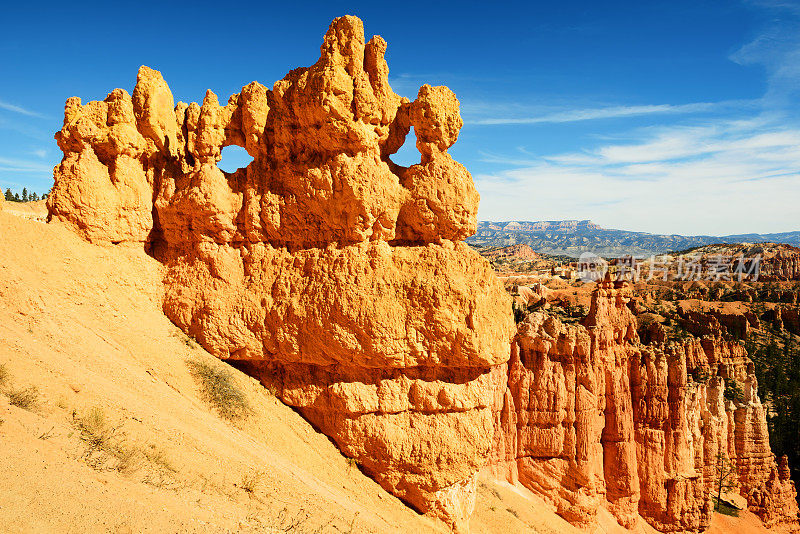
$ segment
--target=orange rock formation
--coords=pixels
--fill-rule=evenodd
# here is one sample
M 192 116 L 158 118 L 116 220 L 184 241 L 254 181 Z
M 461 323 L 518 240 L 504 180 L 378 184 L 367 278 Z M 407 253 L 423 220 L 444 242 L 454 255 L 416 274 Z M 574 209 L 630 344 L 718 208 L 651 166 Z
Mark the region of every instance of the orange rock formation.
M 757 397 L 754 370 L 741 344 L 708 337 L 679 344 L 639 345 L 635 318 L 628 307 L 630 294 L 606 281 L 595 291 L 590 312 L 581 325 L 568 325 L 540 312 L 530 314 L 519 327 L 508 366 L 507 386 L 495 415 L 495 444 L 489 469 L 542 495 L 569 521 L 587 528 L 594 526 L 599 506 L 606 506 L 623 526 L 632 528 L 640 516 L 661 532 L 702 532 L 710 525 L 714 484 L 717 479 L 718 452 L 728 458 L 739 470 L 738 492 L 747 499 L 749 509 L 759 515 L 768 527 L 798 530 L 796 493 L 784 460 L 778 464 L 769 447 L 765 409 Z M 736 403 L 723 397 L 726 379 L 744 385 L 745 398 Z
M 293 70 L 270 90 L 253 81 L 221 106 L 209 90 L 202 104 L 176 104 L 160 73 L 142 66 L 132 96 L 118 88 L 102 102 L 66 101 L 64 128 L 55 136 L 64 154 L 48 204 L 51 219 L 62 221 L 89 240 L 98 243 L 141 242 L 168 266 L 164 310 L 170 318 L 215 355 L 248 366 L 253 374 L 274 385 L 285 402 L 296 407 L 382 485 L 422 512 L 437 514 L 457 526 L 470 515 L 477 471 L 487 460 L 492 437 L 492 381 L 503 377 L 491 369 L 507 360 L 513 328 L 509 298 L 486 262 L 460 240 L 475 231 L 478 196 L 469 173 L 447 153 L 462 127 L 457 98 L 447 87 L 423 86 L 413 103 L 395 94 L 389 85 L 384 40 L 377 36 L 365 43 L 361 20 L 347 16 L 335 20 L 324 38 L 319 61 L 310 67 Z M 229 175 L 217 168 L 223 146 L 242 145 L 255 160 L 247 167 Z M 406 169 L 390 161 L 413 125 L 422 162 Z
M 66 101 L 64 126 L 55 136 L 64 153 L 48 203 L 50 220 L 63 222 L 92 243 L 138 243 L 166 265 L 164 312 L 209 351 L 256 376 L 330 438 L 382 486 L 412 506 L 464 531 L 474 504 L 477 473 L 488 467 L 544 496 L 572 523 L 591 526 L 601 505 L 609 508 L 623 526 L 634 527 L 640 515 L 660 530 L 695 532 L 709 525 L 712 460 L 721 449 L 742 469 L 741 488 L 752 509 L 770 524 L 796 525 L 797 509 L 785 464 L 776 464 L 767 444 L 764 416 L 742 348 L 710 340 L 658 349 L 639 346 L 635 321 L 620 289 L 601 287 L 584 325 L 568 325 L 534 312 L 514 331 L 511 301 L 486 261 L 460 241 L 475 231 L 478 196 L 469 173 L 447 153 L 461 129 L 458 100 L 448 88 L 423 85 L 413 103 L 395 94 L 389 85 L 384 40 L 377 36 L 365 43 L 361 20 L 348 16 L 333 20 L 314 66 L 293 70 L 270 90 L 254 81 L 222 105 L 210 90 L 201 105 L 177 103 L 159 72 L 142 66 L 132 96 L 117 88 L 103 102 Z M 246 168 L 227 174 L 217 167 L 223 147 L 243 146 L 254 159 Z M 422 163 L 405 168 L 390 161 L 414 126 Z M 722 400 L 722 379 L 740 377 L 750 396 L 738 406 Z M 704 366 L 718 375 L 707 384 L 689 383 L 687 369 Z

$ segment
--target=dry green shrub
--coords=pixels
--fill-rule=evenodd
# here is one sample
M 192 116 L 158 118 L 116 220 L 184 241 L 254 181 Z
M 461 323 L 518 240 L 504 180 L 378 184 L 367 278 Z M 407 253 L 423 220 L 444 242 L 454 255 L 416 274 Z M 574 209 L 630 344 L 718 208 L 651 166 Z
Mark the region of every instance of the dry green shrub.
M 149 467 L 143 477 L 143 482 L 154 487 L 170 489 L 176 489 L 182 486 L 175 476 L 178 470 L 163 450 L 158 448 L 153 444 L 151 444 L 141 449 L 143 455 L 149 463 Z
M 283 508 L 274 519 L 278 526 L 278 531 L 286 533 L 297 533 L 307 531 L 309 531 L 308 524 L 311 515 L 302 508 L 294 513 L 290 512 L 288 508 Z
M 40 394 L 37 388 L 33 386 L 19 389 L 11 388 L 11 375 L 5 363 L 0 366 L 0 387 L 8 398 L 10 404 L 33 412 L 38 407 L 40 400 Z
M 118 424 L 113 424 L 109 421 L 101 407 L 94 407 L 80 417 L 73 413 L 73 423 L 86 447 L 84 458 L 91 467 L 98 469 L 108 467 L 110 463 L 112 468 L 121 472 L 131 472 L 139 468 L 144 457 L 140 449 L 127 442 L 126 435 Z
M 264 473 L 260 471 L 253 471 L 243 476 L 242 480 L 239 487 L 247 493 L 252 496 L 259 492 L 264 478 Z
M 73 412 L 73 422 L 76 429 L 80 431 L 82 440 L 88 444 L 91 448 L 101 450 L 107 448 L 112 441 L 119 436 L 119 429 L 109 424 L 102 408 L 98 407 L 94 407 L 81 416 Z
M 198 383 L 200 387 L 201 398 L 215 409 L 224 419 L 235 420 L 250 414 L 250 407 L 245 395 L 236 383 L 234 375 L 220 363 L 216 365 L 198 361 L 189 361 L 187 364 L 192 375 Z
M 152 444 L 142 449 L 143 454 L 150 463 L 167 472 L 176 473 L 177 469 L 163 450 L 157 448 L 155 445 Z
M 5 387 L 10 380 L 10 374 L 5 363 L 0 365 L 0 388 Z
M 100 470 L 114 470 L 126 474 L 142 471 L 138 476 L 142 482 L 160 488 L 175 489 L 181 485 L 175 477 L 177 470 L 164 451 L 151 444 L 143 446 L 129 440 L 120 423 L 111 423 L 101 407 L 93 407 L 82 415 L 73 412 L 73 425 L 80 433 L 80 439 L 84 442 L 85 448 L 83 459 L 92 468 Z
M 20 408 L 28 410 L 33 410 L 38 407 L 40 395 L 36 387 L 23 388 L 25 389 L 13 390 L 7 392 L 9 403 Z
M 357 469 L 358 469 L 359 463 L 357 459 L 351 457 L 347 457 L 346 459 L 348 466 L 348 470 Z

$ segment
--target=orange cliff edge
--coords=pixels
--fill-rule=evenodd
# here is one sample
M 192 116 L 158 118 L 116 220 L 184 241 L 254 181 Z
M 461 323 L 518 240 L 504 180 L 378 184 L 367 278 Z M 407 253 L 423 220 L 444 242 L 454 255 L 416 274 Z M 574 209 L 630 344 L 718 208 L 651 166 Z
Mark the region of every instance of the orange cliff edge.
M 141 66 L 132 96 L 117 88 L 101 103 L 67 99 L 64 126 L 55 136 L 64 153 L 48 203 L 49 220 L 64 223 L 90 242 L 140 244 L 167 267 L 163 312 L 204 348 L 267 384 L 386 489 L 420 512 L 439 517 L 457 531 L 465 531 L 474 506 L 478 473 L 487 471 L 533 490 L 575 525 L 592 529 L 603 506 L 624 526 L 632 529 L 641 518 L 664 532 L 703 532 L 712 514 L 711 490 L 718 451 L 740 467 L 739 491 L 767 526 L 798 531 L 796 495 L 785 463 L 778 464 L 769 449 L 764 408 L 757 397 L 752 367 L 741 345 L 710 338 L 660 347 L 640 345 L 624 288 L 600 283 L 584 325 L 567 325 L 540 313 L 530 314 L 515 330 L 510 298 L 487 262 L 461 240 L 475 232 L 478 197 L 470 173 L 448 154 L 462 126 L 457 98 L 447 87 L 422 86 L 413 102 L 394 93 L 389 84 L 385 41 L 377 35 L 365 43 L 362 21 L 347 15 L 332 21 L 314 66 L 293 70 L 270 90 L 253 81 L 221 106 L 209 90 L 202 104 L 176 104 L 160 72 Z M 243 146 L 254 160 L 246 168 L 226 174 L 217 167 L 223 146 Z M 421 163 L 406 168 L 390 161 L 414 126 Z M 723 399 L 724 381 L 731 376 L 746 384 L 746 398 L 737 405 Z M 711 378 L 703 384 L 690 381 L 688 370 L 706 368 Z

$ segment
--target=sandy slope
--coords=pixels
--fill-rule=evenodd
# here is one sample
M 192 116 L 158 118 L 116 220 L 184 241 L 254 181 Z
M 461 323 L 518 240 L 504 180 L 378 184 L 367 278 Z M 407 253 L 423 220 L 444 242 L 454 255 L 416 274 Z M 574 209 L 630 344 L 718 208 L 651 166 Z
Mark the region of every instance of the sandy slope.
M 759 519 L 759 518 L 750 512 L 746 511 L 740 511 L 739 517 L 732 517 L 720 514 L 715 514 L 710 528 L 707 532 L 709 534 L 765 534 L 770 532 Z
M 138 250 L 106 249 L 86 244 L 65 229 L 0 212 L 0 364 L 5 363 L 13 376 L 8 391 L 35 385 L 41 393 L 39 407 L 30 412 L 9 404 L 7 395 L 0 395 L 0 464 L 0 530 L 16 532 L 170 532 L 263 531 L 300 522 L 299 532 L 312 532 L 323 524 L 325 532 L 371 532 L 395 532 L 401 523 L 411 531 L 430 532 L 442 530 L 439 524 L 415 514 L 346 462 L 331 443 L 252 380 L 235 372 L 239 387 L 246 392 L 253 414 L 239 424 L 226 423 L 200 399 L 197 386 L 185 362 L 193 358 L 224 366 L 191 342 L 160 313 L 160 265 Z M 92 468 L 83 457 L 87 449 L 72 421 L 99 406 L 109 420 L 126 434 L 120 441 L 129 449 L 151 451 L 156 458 L 121 474 L 111 459 Z M 253 495 L 242 489 L 246 477 L 259 480 Z
M 28 219 L 44 222 L 48 214 L 45 200 L 40 200 L 40 201 L 20 203 L 21 202 L 3 202 L 3 211 Z
M 86 244 L 66 229 L 6 210 L 0 213 L 0 361 L 11 374 L 0 395 L 0 532 L 443 532 L 443 525 L 414 513 L 347 462 L 326 437 L 318 433 L 253 380 L 232 369 L 234 380 L 250 404 L 251 414 L 243 420 L 228 423 L 202 400 L 186 361 L 201 361 L 230 369 L 206 353 L 169 322 L 160 311 L 162 266 L 139 250 L 118 247 L 104 248 Z M 471 532 L 578 532 L 529 491 L 483 478 Z M 87 457 L 87 444 L 75 424 L 93 409 L 98 409 L 119 433 L 114 443 L 136 455 L 130 466 L 121 465 L 112 455 L 99 453 Z M 29 411 L 10 404 L 8 393 L 29 387 L 39 388 L 39 404 Z M 600 532 L 622 531 L 612 520 L 601 523 Z M 747 531 L 717 522 L 715 533 Z

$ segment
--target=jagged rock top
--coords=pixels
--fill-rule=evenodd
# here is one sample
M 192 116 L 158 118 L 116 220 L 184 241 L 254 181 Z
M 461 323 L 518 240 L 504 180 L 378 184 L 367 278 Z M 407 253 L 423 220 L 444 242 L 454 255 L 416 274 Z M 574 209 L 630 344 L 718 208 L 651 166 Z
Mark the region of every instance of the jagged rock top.
M 71 224 L 89 240 L 100 242 L 134 241 L 178 247 L 184 242 L 259 242 L 296 249 L 383 240 L 395 245 L 415 245 L 462 239 L 475 232 L 478 197 L 470 174 L 446 152 L 457 139 L 462 124 L 457 97 L 448 88 L 423 85 L 413 103 L 393 92 L 389 84 L 385 41 L 377 35 L 365 43 L 363 24 L 356 16 L 335 18 L 325 36 L 319 60 L 310 67 L 293 69 L 270 90 L 253 81 L 222 105 L 215 94 L 208 90 L 202 104 L 175 102 L 160 72 L 141 66 L 132 97 L 122 89 L 113 90 L 104 101 L 83 105 L 75 96 L 67 101 L 63 129 L 55 135 L 65 157 L 55 171 L 55 186 L 48 202 L 51 217 Z M 227 175 L 216 166 L 224 146 L 241 145 L 255 160 L 246 168 Z M 413 125 L 422 162 L 407 168 L 394 164 L 389 157 L 401 147 Z

